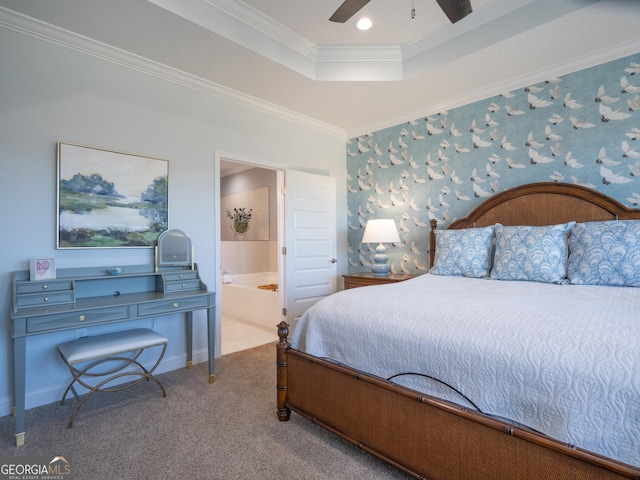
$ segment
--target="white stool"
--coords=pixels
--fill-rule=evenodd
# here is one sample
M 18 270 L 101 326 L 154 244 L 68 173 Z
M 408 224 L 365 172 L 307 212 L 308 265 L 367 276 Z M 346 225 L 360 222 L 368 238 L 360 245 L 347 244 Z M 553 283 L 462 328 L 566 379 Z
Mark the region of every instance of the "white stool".
M 142 381 L 151 379 L 157 383 L 162 391 L 163 397 L 167 396 L 163 386 L 152 373 L 160 363 L 166 351 L 168 339 L 150 329 L 141 328 L 85 337 L 58 345 L 58 350 L 64 362 L 68 366 L 73 378 L 65 390 L 61 402 L 63 406 L 67 395 L 70 390 L 79 402 L 72 414 L 67 427 L 71 428 L 75 417 L 81 407 L 94 392 L 113 392 L 122 390 L 136 385 Z M 148 370 L 142 365 L 137 360 L 144 350 L 155 346 L 163 346 L 162 350 L 155 364 Z M 134 381 L 109 387 L 105 387 L 108 383 L 125 376 L 136 376 L 140 377 Z M 74 386 L 75 381 L 89 390 L 85 396 L 80 400 Z M 116 362 L 115 366 L 105 371 L 94 372 L 92 369 L 107 362 Z M 88 383 L 80 377 L 107 377 L 94 386 Z M 130 366 L 139 367 L 135 370 L 122 371 Z M 89 365 L 79 366 L 91 361 Z M 130 352 L 129 356 L 122 355 Z

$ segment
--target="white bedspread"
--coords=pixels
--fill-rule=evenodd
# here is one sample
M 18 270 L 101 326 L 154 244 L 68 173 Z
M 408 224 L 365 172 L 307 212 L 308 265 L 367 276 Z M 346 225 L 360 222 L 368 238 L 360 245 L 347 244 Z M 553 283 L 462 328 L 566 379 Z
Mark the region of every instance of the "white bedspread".
M 433 376 L 457 388 L 484 412 L 519 422 L 554 438 L 635 466 L 640 466 L 640 288 L 561 285 L 436 276 L 427 274 L 405 282 L 342 291 L 318 302 L 303 315 L 292 334 L 292 347 L 316 356 L 336 360 L 353 368 L 385 378 L 404 372 L 415 372 Z M 397 382 L 467 406 L 467 401 L 420 377 L 415 376 Z

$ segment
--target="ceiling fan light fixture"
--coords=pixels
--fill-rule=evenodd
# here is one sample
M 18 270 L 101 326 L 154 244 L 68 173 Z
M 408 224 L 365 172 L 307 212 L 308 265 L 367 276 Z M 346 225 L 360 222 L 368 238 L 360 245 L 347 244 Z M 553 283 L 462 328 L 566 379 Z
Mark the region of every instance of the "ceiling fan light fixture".
M 361 31 L 365 31 L 370 29 L 373 25 L 373 24 L 372 20 L 368 17 L 362 17 L 356 21 L 355 24 L 356 29 Z

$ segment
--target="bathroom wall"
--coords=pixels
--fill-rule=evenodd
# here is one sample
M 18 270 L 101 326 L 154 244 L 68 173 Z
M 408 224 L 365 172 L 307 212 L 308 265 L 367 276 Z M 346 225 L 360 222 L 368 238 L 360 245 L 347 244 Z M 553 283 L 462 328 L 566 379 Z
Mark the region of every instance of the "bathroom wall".
M 255 273 L 260 272 L 278 272 L 278 236 L 277 174 L 275 170 L 260 168 L 253 168 L 248 170 L 221 178 L 220 185 L 221 196 L 267 187 L 269 194 L 269 240 L 234 240 L 221 242 L 221 269 L 231 274 Z M 221 212 L 221 228 L 228 228 L 229 219 L 225 216 L 225 212 Z

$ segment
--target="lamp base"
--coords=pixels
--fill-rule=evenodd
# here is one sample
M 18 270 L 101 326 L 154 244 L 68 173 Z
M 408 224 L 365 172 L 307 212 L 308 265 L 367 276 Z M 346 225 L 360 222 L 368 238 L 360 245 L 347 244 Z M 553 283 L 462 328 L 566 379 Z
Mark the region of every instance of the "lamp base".
M 388 264 L 383 264 L 385 265 L 378 265 L 372 266 L 371 270 L 376 277 L 385 277 L 389 276 L 391 268 Z
M 376 248 L 376 254 L 372 257 L 375 263 L 371 269 L 375 277 L 386 277 L 389 275 L 391 268 L 387 263 L 388 259 L 384 245 L 381 242 Z

